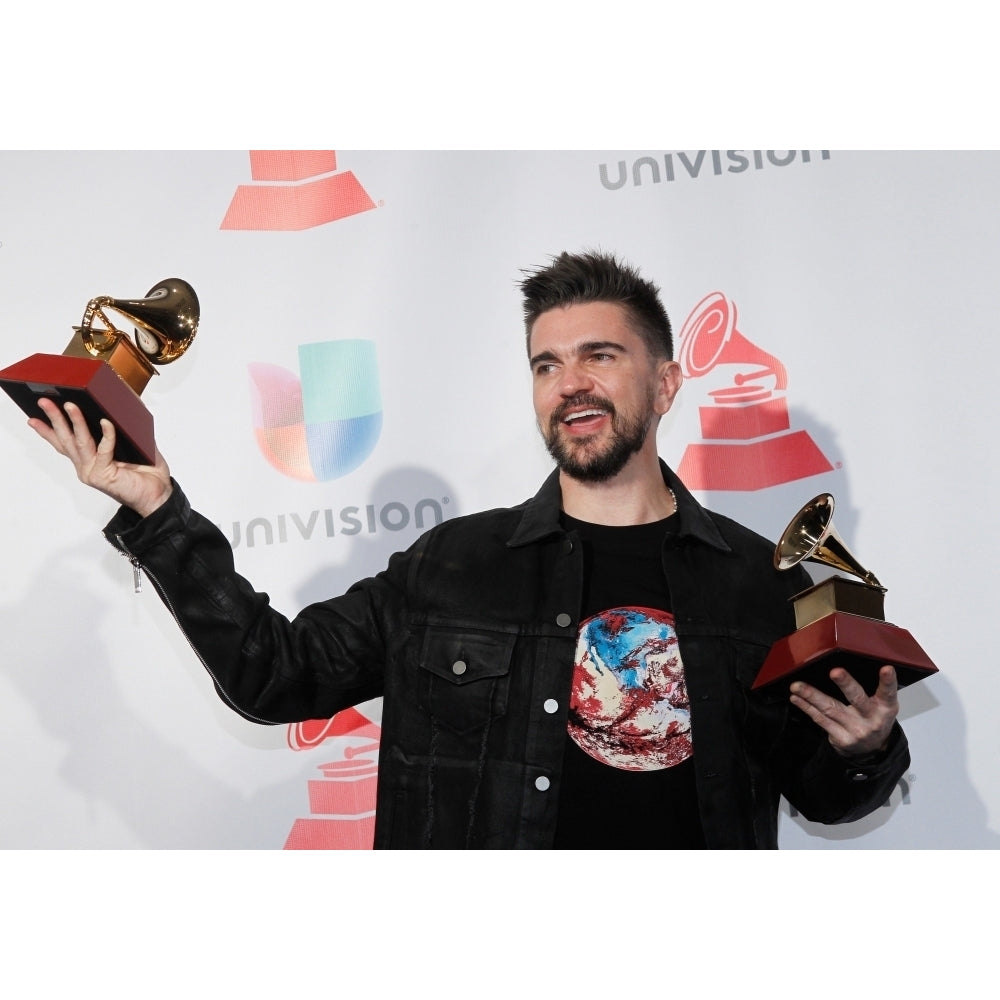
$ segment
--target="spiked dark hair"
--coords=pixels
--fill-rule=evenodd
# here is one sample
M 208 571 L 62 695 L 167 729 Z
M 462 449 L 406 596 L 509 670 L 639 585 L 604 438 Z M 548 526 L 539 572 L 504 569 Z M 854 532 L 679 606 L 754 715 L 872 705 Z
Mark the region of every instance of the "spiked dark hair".
M 644 341 L 653 359 L 674 358 L 671 324 L 659 297 L 659 287 L 641 277 L 636 269 L 613 255 L 588 250 L 579 254 L 562 253 L 552 258 L 549 266 L 525 273 L 520 285 L 523 296 L 526 342 L 530 342 L 533 325 L 541 314 L 555 308 L 593 302 L 608 302 L 621 304 L 630 316 L 634 330 Z

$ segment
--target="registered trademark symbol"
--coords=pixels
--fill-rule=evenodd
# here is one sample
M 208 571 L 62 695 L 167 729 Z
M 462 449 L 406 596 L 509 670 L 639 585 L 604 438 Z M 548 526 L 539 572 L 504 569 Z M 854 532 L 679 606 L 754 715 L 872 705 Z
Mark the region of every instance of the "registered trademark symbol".
M 378 203 L 378 207 L 384 207 L 385 203 L 384 199 L 379 199 L 377 205 Z
M 843 467 L 843 463 L 839 461 L 838 461 L 835 466 L 836 469 L 842 469 Z
M 442 503 L 445 504 L 449 504 L 450 502 L 450 498 L 446 496 L 442 498 Z

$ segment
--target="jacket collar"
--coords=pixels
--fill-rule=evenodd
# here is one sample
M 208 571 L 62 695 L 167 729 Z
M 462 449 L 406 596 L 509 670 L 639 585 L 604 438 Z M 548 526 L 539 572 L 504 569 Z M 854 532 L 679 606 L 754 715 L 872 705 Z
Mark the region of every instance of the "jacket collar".
M 546 479 L 534 497 L 521 506 L 522 516 L 514 532 L 507 543 L 508 547 L 518 547 L 536 542 L 553 535 L 560 535 L 564 533 L 559 521 L 561 506 L 561 493 L 557 468 Z M 680 520 L 679 537 L 689 537 L 725 552 L 731 551 L 708 512 L 692 495 L 666 463 L 660 460 L 660 465 L 665 484 L 672 490 L 676 498 Z

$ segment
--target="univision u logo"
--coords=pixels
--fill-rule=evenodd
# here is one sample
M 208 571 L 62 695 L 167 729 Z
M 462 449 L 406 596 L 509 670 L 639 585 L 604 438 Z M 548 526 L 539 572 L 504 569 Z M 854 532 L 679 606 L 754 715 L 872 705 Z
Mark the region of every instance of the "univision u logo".
M 257 443 L 264 457 L 280 472 L 293 478 L 309 481 L 323 481 L 338 478 L 359 467 L 376 446 L 382 426 L 382 407 L 374 342 L 366 340 L 341 340 L 300 345 L 298 349 L 300 377 L 277 365 L 256 362 L 249 364 L 253 423 Z

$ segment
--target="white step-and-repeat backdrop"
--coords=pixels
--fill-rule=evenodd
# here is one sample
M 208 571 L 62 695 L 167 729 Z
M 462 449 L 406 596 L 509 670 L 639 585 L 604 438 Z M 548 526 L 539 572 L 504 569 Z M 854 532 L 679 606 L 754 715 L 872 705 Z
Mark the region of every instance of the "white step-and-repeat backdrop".
M 202 323 L 192 348 L 144 390 L 161 448 L 194 504 L 228 533 L 240 569 L 286 613 L 347 588 L 440 519 L 526 499 L 551 467 L 533 423 L 516 280 L 563 249 L 601 248 L 623 255 L 661 286 L 687 369 L 686 385 L 660 433 L 661 452 L 703 502 L 775 538 L 801 504 L 823 491 L 836 496 L 835 530 L 887 587 L 886 618 L 909 629 L 941 671 L 901 692 L 902 721 L 912 743 L 912 767 L 884 807 L 854 826 L 821 828 L 783 808 L 779 837 L 784 848 L 994 848 L 1000 826 L 1000 765 L 994 748 L 1000 683 L 990 636 L 998 555 L 996 429 L 1000 422 L 995 286 L 999 268 L 997 154 L 772 150 L 560 152 L 0 152 L 0 369 L 37 352 L 61 354 L 91 297 L 142 298 L 161 278 L 184 277 L 200 296 Z M 370 845 L 380 717 L 377 701 L 331 719 L 289 727 L 258 727 L 229 712 L 149 585 L 135 595 L 130 567 L 98 534 L 115 505 L 77 483 L 68 464 L 29 432 L 19 408 L 0 395 L 3 572 L 0 578 L 0 848 L 362 848 Z M 352 428 L 353 451 L 329 455 L 310 438 L 309 427 L 340 420 Z

